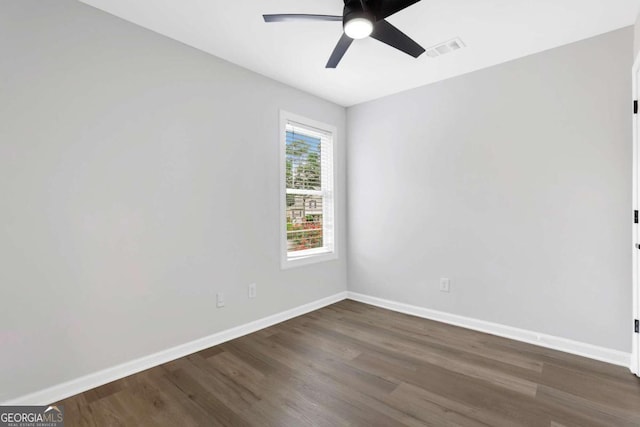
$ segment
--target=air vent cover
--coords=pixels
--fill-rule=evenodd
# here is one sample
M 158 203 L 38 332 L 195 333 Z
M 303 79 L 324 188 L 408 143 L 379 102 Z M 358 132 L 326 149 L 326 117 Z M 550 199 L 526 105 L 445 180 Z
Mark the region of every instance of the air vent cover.
M 426 55 L 433 58 L 450 53 L 465 47 L 465 45 L 460 38 L 456 38 L 445 42 L 431 47 L 426 50 Z

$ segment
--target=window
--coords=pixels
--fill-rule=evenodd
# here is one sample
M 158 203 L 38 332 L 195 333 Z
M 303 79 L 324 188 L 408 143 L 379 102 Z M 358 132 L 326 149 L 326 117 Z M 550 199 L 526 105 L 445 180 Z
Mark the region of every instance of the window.
M 320 123 L 285 112 L 281 112 L 281 222 L 282 226 L 281 237 L 282 269 L 336 258 L 335 231 L 334 148 L 336 133 L 335 127 Z

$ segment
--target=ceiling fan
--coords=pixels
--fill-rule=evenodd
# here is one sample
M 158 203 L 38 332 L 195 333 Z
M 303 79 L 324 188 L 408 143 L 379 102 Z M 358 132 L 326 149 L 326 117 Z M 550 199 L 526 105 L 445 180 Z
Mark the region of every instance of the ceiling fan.
M 268 23 L 277 22 L 324 21 L 342 21 L 344 30 L 325 67 L 335 69 L 354 39 L 362 39 L 369 36 L 416 58 L 425 52 L 424 48 L 387 21 L 386 18 L 416 3 L 421 0 L 344 0 L 343 16 L 331 15 L 303 14 L 271 14 L 263 15 L 264 21 Z

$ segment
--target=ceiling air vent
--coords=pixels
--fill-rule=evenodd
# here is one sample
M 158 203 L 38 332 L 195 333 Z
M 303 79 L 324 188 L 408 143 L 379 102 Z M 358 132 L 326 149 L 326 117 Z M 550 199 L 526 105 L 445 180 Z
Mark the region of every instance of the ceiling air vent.
M 445 42 L 431 47 L 426 50 L 427 56 L 434 58 L 442 55 L 447 54 L 465 47 L 465 45 L 460 38 L 456 38 Z

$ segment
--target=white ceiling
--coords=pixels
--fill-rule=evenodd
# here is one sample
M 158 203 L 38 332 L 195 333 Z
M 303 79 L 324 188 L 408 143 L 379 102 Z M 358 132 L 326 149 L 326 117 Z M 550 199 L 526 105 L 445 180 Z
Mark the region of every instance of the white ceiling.
M 373 39 L 355 40 L 337 69 L 324 69 L 325 65 L 342 31 L 341 22 L 279 23 L 264 24 L 261 15 L 267 13 L 310 13 L 342 15 L 343 0 L 80 0 L 85 3 L 259 73 L 345 106 L 349 106 L 383 96 L 476 70 L 631 25 L 635 22 L 640 0 L 424 0 L 390 17 L 389 21 L 426 48 L 458 36 L 466 43 L 467 48 L 438 58 L 429 58 L 425 54 L 415 59 Z

